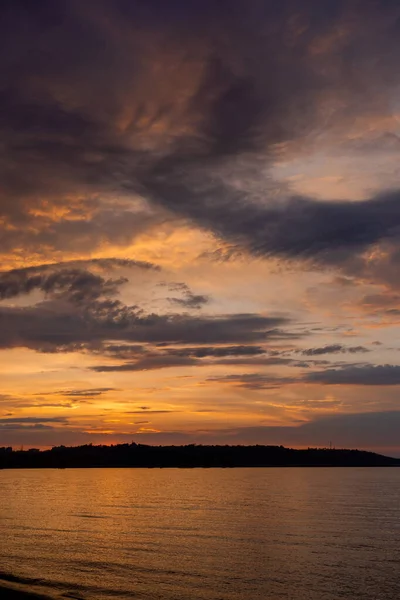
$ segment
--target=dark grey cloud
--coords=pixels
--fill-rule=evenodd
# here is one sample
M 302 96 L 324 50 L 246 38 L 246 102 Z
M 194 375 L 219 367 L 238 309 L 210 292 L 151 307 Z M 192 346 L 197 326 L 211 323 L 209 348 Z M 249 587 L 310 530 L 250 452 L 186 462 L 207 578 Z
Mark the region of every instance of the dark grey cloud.
M 343 274 L 354 281 L 359 280 L 381 286 L 381 292 L 371 293 L 367 295 L 360 301 L 364 309 L 369 309 L 373 312 L 379 313 L 392 305 L 396 308 L 399 304 L 399 296 L 398 291 L 400 287 L 400 280 L 398 272 L 398 262 L 400 258 L 400 252 L 398 232 L 396 229 L 385 239 L 380 242 L 379 246 L 379 251 L 371 254 L 367 253 L 365 257 L 358 254 L 349 254 L 344 256 L 342 261 L 339 266 Z M 397 194 L 393 194 L 394 199 Z
M 259 346 L 251 346 L 237 345 L 235 346 L 217 346 L 213 347 L 205 346 L 194 347 L 174 348 L 169 348 L 168 351 L 169 354 L 182 357 L 187 356 L 197 358 L 213 357 L 218 358 L 225 357 L 248 356 L 254 356 L 266 353 L 266 348 Z
M 261 353 L 265 353 L 265 350 L 258 346 L 223 346 L 219 347 L 199 347 L 177 348 L 168 348 L 164 350 L 155 350 L 150 348 L 143 356 L 139 356 L 133 361 L 118 364 L 102 365 L 97 365 L 90 368 L 96 372 L 129 371 L 142 371 L 165 368 L 176 367 L 198 366 L 248 364 L 266 365 L 287 364 L 293 362 L 289 359 L 271 358 L 254 358 L 254 356 Z
M 28 294 L 35 290 L 39 290 L 51 298 L 60 296 L 72 302 L 87 302 L 97 299 L 102 296 L 116 295 L 120 286 L 129 280 L 124 276 L 117 279 L 106 278 L 93 270 L 112 271 L 118 268 L 130 269 L 134 268 L 147 269 L 158 269 L 150 263 L 123 259 L 93 259 L 40 265 L 7 271 L 0 273 L 0 300 L 10 299 L 23 294 Z
M 0 273 L 0 298 L 6 300 L 37 290 L 45 294 L 45 299 L 33 306 L 4 306 L 0 308 L 0 348 L 24 346 L 44 352 L 65 351 L 84 351 L 119 358 L 142 357 L 140 365 L 146 368 L 158 362 L 173 363 L 194 362 L 194 358 L 184 357 L 165 351 L 162 358 L 151 352 L 142 344 L 166 345 L 170 344 L 245 343 L 269 339 L 280 339 L 292 334 L 284 329 L 289 322 L 288 317 L 266 317 L 255 314 L 244 314 L 195 317 L 186 314 L 148 314 L 136 305 L 127 305 L 114 297 L 119 291 L 120 286 L 129 280 L 125 277 L 112 278 L 104 273 L 135 268 L 148 270 L 157 268 L 150 264 L 120 259 L 74 261 L 42 265 Z M 182 283 L 178 286 L 190 306 L 195 297 L 187 286 Z
M 27 432 L 39 431 L 39 432 L 58 429 L 52 425 L 49 425 L 41 423 L 28 424 L 16 423 L 0 423 L 0 429 L 3 438 L 4 433 L 17 431 L 19 432 Z
M 370 385 L 375 386 L 400 385 L 400 366 L 394 365 L 365 365 L 363 366 L 350 366 L 337 369 L 327 369 L 323 371 L 310 372 L 305 375 L 304 380 L 310 383 L 318 383 L 332 385 L 342 384 L 343 385 Z
M 336 368 L 328 368 L 303 372 L 286 377 L 276 376 L 270 373 L 258 372 L 226 375 L 209 378 L 208 381 L 224 383 L 233 383 L 240 387 L 251 389 L 268 389 L 298 383 L 333 385 L 376 386 L 391 386 L 400 384 L 400 366 L 394 365 L 379 365 L 365 364 L 363 365 L 341 365 Z M 306 364 L 291 362 L 290 366 L 302 368 L 311 366 Z M 252 362 L 247 365 L 251 366 Z
M 149 347 L 146 351 L 139 354 L 133 352 L 132 356 L 136 356 L 136 360 L 117 364 L 99 365 L 90 368 L 98 372 L 127 371 L 141 371 L 172 367 L 224 365 L 229 367 L 237 365 L 250 366 L 289 366 L 305 368 L 330 364 L 329 361 L 300 361 L 290 358 L 275 356 L 265 356 L 266 350 L 258 346 L 219 346 L 221 347 L 169 348 L 162 351 L 156 348 Z M 125 350 L 121 355 L 117 354 L 110 355 L 114 358 L 130 358 Z M 284 378 L 282 382 L 292 382 Z
M 94 347 L 98 351 L 104 342 L 144 344 L 242 344 L 273 340 L 285 339 L 291 333 L 285 330 L 291 321 L 286 317 L 271 317 L 255 314 L 238 314 L 214 316 L 195 316 L 174 314 L 146 314 L 139 307 L 126 305 L 113 298 L 95 299 L 91 296 L 83 296 L 82 302 L 71 302 L 71 297 L 51 299 L 33 306 L 23 307 L 0 307 L 0 348 L 25 347 L 44 352 L 65 351 L 83 351 Z
M 125 414 L 143 415 L 144 414 L 159 414 L 172 413 L 181 412 L 177 410 L 154 410 L 149 407 L 141 407 L 140 406 L 141 410 L 135 410 L 125 411 Z
M 261 147 L 267 155 L 277 143 L 291 142 L 318 127 L 316 102 L 321 93 L 329 94 L 345 87 L 347 105 L 342 115 L 334 115 L 344 119 L 361 112 L 374 101 L 372 85 L 361 94 L 357 74 L 345 67 L 347 55 L 360 56 L 360 62 L 367 70 L 369 51 L 375 56 L 386 50 L 384 56 L 388 63 L 385 68 L 394 68 L 387 51 L 399 52 L 396 28 L 397 11 L 387 5 L 387 38 L 377 39 L 372 32 L 371 49 L 366 47 L 364 36 L 371 23 L 371 13 L 341 48 L 337 46 L 330 57 L 322 56 L 322 64 L 315 64 L 307 52 L 308 44 L 319 44 L 327 33 L 341 26 L 345 5 L 337 2 L 337 11 L 312 19 L 309 10 L 319 11 L 315 3 L 306 3 L 304 11 L 296 12 L 297 18 L 305 17 L 303 33 L 292 39 L 293 45 L 289 48 L 281 34 L 287 34 L 284 12 L 276 11 L 271 16 L 275 29 L 262 48 L 257 45 L 258 29 L 250 16 L 242 28 L 253 27 L 253 44 L 245 45 L 251 56 L 256 46 L 259 60 L 270 43 L 279 45 L 269 49 L 274 58 L 265 57 L 262 81 L 251 62 L 243 75 L 234 74 L 219 60 L 211 61 L 196 99 L 203 105 L 207 98 L 206 126 L 194 143 L 184 142 L 165 157 L 149 166 L 140 179 L 145 193 L 164 206 L 183 215 L 215 233 L 233 245 L 261 256 L 279 256 L 284 258 L 317 260 L 335 265 L 344 263 L 370 246 L 383 240 L 394 240 L 398 243 L 400 219 L 398 191 L 379 195 L 365 202 L 333 201 L 319 202 L 307 197 L 293 197 L 287 193 L 275 200 L 265 181 L 259 187 L 261 165 L 258 161 Z M 368 72 L 374 82 L 380 75 L 372 70 Z M 290 11 L 294 4 L 284 2 L 283 6 Z M 232 179 L 239 180 L 242 185 L 232 185 Z M 248 44 L 250 39 L 245 35 L 240 38 Z M 365 87 L 365 71 L 361 79 Z
M 215 364 L 228 365 L 237 365 L 260 366 L 290 366 L 302 368 L 309 368 L 313 366 L 332 364 L 328 361 L 322 360 L 304 360 L 300 361 L 296 359 L 276 356 L 257 356 L 253 357 L 249 356 L 250 357 L 244 357 L 222 358 L 216 361 Z
M 247 443 L 282 444 L 295 447 L 302 446 L 329 447 L 330 443 L 339 448 L 380 449 L 384 454 L 400 456 L 399 438 L 398 433 L 400 425 L 400 411 L 388 411 L 351 414 L 328 414 L 297 425 L 285 427 L 273 426 L 258 426 L 221 431 L 214 434 L 217 439 L 223 435 L 228 443 Z
M 232 383 L 239 387 L 252 390 L 274 389 L 284 385 L 294 383 L 295 379 L 293 378 L 286 378 L 263 373 L 244 373 L 240 374 L 234 374 L 207 378 L 207 381 L 222 383 Z
M 186 308 L 200 309 L 206 304 L 208 303 L 209 299 L 207 296 L 203 295 L 189 293 L 183 298 L 167 298 L 173 304 Z
M 122 344 L 112 344 L 108 343 L 95 347 L 88 347 L 88 351 L 105 355 L 112 358 L 125 360 L 140 359 L 151 356 L 163 356 L 198 359 L 222 359 L 226 357 L 253 357 L 267 353 L 265 348 L 261 346 L 249 345 L 237 345 L 231 346 L 222 345 L 214 346 L 181 346 L 183 347 L 169 346 L 165 341 L 154 345 Z
M 102 388 L 82 389 L 58 390 L 52 393 L 52 394 L 64 396 L 68 398 L 73 398 L 82 399 L 98 397 L 108 392 L 112 391 L 116 391 L 116 388 L 108 387 L 100 387 Z
M 164 368 L 193 366 L 198 364 L 198 360 L 188 357 L 183 357 L 164 355 L 153 355 L 137 360 L 138 361 L 119 364 L 105 365 L 98 365 L 91 367 L 91 370 L 98 372 L 113 372 L 136 371 L 141 371 L 156 370 Z
M 120 285 L 129 281 L 125 278 L 114 279 L 106 279 L 101 276 L 82 269 L 69 269 L 66 268 L 52 272 L 39 273 L 34 275 L 29 275 L 23 271 L 10 271 L 0 275 L 0 300 L 9 299 L 23 294 L 27 294 L 37 289 L 47 295 L 45 296 L 55 297 L 59 296 L 67 298 L 71 302 L 87 302 L 97 299 L 102 296 L 115 295 Z
M 286 339 L 286 335 L 291 333 L 286 331 L 286 327 L 291 323 L 287 317 L 270 317 L 251 313 L 249 314 L 238 314 L 211 316 L 193 317 L 182 315 L 168 315 L 162 316 L 150 315 L 141 319 L 133 335 L 139 341 L 185 344 L 207 344 L 218 343 L 222 344 L 237 343 L 247 343 L 273 340 Z
M 120 344 L 106 343 L 95 346 L 87 346 L 87 350 L 92 353 L 100 354 L 114 358 L 124 360 L 140 357 L 144 355 L 149 351 L 146 345 L 132 344 Z
M 157 189 L 157 197 L 172 206 L 177 198 L 187 198 L 191 194 L 191 201 L 176 207 L 205 228 L 210 228 L 223 238 L 240 247 L 246 248 L 252 253 L 259 256 L 278 256 L 288 259 L 304 259 L 345 266 L 354 253 L 361 253 L 370 246 L 384 240 L 399 240 L 400 228 L 400 192 L 395 191 L 360 202 L 330 201 L 321 202 L 302 197 L 291 197 L 280 203 L 271 204 L 267 197 L 264 204 L 253 203 L 233 190 L 212 183 L 205 192 L 200 185 L 202 177 L 199 173 L 197 182 L 194 174 L 192 180 L 172 182 L 170 177 L 163 176 L 157 187 L 157 178 L 152 176 L 149 186 Z M 357 275 L 365 273 L 364 262 L 353 269 Z M 186 172 L 179 166 L 179 177 L 187 177 Z M 201 203 L 203 193 L 212 201 Z M 200 188 L 196 195 L 196 187 Z
M 174 282 L 169 283 L 162 283 L 158 285 L 165 286 L 171 291 L 175 292 L 179 292 L 183 295 L 180 297 L 168 297 L 167 299 L 170 303 L 186 308 L 199 309 L 209 302 L 209 297 L 205 295 L 199 294 L 194 294 L 187 284 L 180 282 L 178 283 Z
M 158 212 L 189 220 L 240 247 L 260 256 L 275 255 L 292 259 L 311 259 L 336 264 L 387 238 L 398 244 L 400 220 L 398 190 L 360 202 L 318 202 L 312 199 L 276 195 L 276 185 L 261 176 L 280 148 L 301 143 L 320 129 L 353 122 L 356 115 L 379 115 L 389 111 L 387 99 L 398 84 L 398 3 L 381 0 L 361 6 L 356 2 L 319 0 L 271 2 L 233 0 L 228 4 L 209 1 L 184 4 L 178 0 L 168 3 L 168 12 L 159 1 L 137 2 L 130 8 L 124 0 L 84 7 L 78 2 L 37 3 L 7 2 L 2 5 L 1 33 L 4 49 L 0 60 L 5 83 L 1 92 L 2 190 L 1 211 L 13 226 L 3 230 L 2 247 L 20 246 L 19 230 L 26 236 L 26 244 L 86 248 L 102 239 L 125 241 L 161 220 Z M 145 198 L 156 213 L 113 209 L 81 219 L 67 218 L 42 225 L 33 242 L 28 232 L 42 218 L 33 211 L 46 196 L 55 206 L 78 191 L 83 198 L 124 193 Z
M 300 351 L 302 355 L 309 356 L 314 356 L 328 354 L 341 354 L 348 353 L 352 354 L 361 353 L 366 353 L 370 351 L 369 349 L 363 346 L 344 346 L 340 344 L 333 344 L 319 347 L 305 349 Z
M 48 423 L 65 423 L 68 419 L 61 417 L 53 417 L 49 418 L 43 417 L 19 417 L 17 418 L 11 417 L 9 418 L 0 418 L 0 424 L 25 424 Z

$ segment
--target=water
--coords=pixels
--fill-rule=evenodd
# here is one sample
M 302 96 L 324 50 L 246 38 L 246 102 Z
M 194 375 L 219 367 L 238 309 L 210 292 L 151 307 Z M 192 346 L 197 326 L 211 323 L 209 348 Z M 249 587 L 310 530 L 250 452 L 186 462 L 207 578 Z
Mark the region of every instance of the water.
M 335 600 L 343 599 L 397 600 L 400 596 L 400 468 L 327 469 L 317 468 L 257 469 L 88 469 L 0 471 L 0 577 L 14 576 L 30 584 L 36 580 L 58 594 L 96 600 L 133 598 L 147 600 Z

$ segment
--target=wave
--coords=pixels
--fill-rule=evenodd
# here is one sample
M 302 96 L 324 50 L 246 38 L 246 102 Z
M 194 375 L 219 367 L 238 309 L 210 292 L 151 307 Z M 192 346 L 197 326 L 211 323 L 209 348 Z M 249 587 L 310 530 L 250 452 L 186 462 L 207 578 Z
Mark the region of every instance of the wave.
M 34 588 L 25 584 L 17 583 L 12 582 L 8 580 L 4 580 L 0 579 L 0 591 L 1 595 L 9 600 L 54 600 L 58 597 L 49 594 L 44 591 L 43 592 L 39 589 Z
M 47 580 L 16 575 L 6 572 L 0 570 L 0 597 L 10 600 L 90 600 L 106 597 L 111 599 L 132 598 L 133 593 L 132 589 L 120 589 L 116 590 L 99 586 L 91 586 L 75 583 L 74 584 L 55 582 Z
M 87 596 L 79 594 L 79 591 L 72 590 L 69 586 L 67 587 L 41 579 L 24 577 L 0 571 L 0 589 L 5 591 L 7 600 L 53 600 L 70 599 L 83 600 Z

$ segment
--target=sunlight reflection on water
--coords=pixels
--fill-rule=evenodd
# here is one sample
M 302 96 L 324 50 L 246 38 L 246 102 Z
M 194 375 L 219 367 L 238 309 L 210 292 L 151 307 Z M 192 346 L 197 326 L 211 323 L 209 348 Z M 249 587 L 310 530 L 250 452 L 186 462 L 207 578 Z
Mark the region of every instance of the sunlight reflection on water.
M 336 600 L 340 598 L 371 600 L 395 600 L 400 597 L 400 468 L 353 468 L 345 469 L 299 468 L 263 469 L 120 469 L 6 470 L 0 471 L 0 568 L 3 574 L 42 580 L 50 589 L 78 594 L 83 598 L 98 600 L 105 598 L 233 600 Z

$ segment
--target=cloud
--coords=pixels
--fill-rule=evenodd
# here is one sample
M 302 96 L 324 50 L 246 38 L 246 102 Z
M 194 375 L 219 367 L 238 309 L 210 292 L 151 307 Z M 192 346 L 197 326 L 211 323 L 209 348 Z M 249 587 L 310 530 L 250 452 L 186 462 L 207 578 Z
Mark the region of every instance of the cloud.
M 99 354 L 113 358 L 118 359 L 130 359 L 140 357 L 147 353 L 148 350 L 146 345 L 134 344 L 130 343 L 126 344 L 104 343 L 104 344 L 92 346 L 88 346 L 87 349 L 90 353 Z
M 197 295 L 190 293 L 183 298 L 168 298 L 169 301 L 174 304 L 187 308 L 200 309 L 204 305 L 208 303 L 209 299 L 207 296 L 201 295 Z
M 59 295 L 65 297 L 72 302 L 86 302 L 97 299 L 102 296 L 115 295 L 119 286 L 128 281 L 125 277 L 117 280 L 107 279 L 82 269 L 64 269 L 51 273 L 30 275 L 20 271 L 14 271 L 0 275 L 0 300 L 9 299 L 22 294 L 27 294 L 36 289 L 44 292 L 46 296 L 55 297 Z
M 221 346 L 219 347 L 208 347 L 168 348 L 164 350 L 156 349 L 149 349 L 141 356 L 139 353 L 135 361 L 126 362 L 121 364 L 99 365 L 91 367 L 91 370 L 98 372 L 127 371 L 142 371 L 165 368 L 177 367 L 221 365 L 235 365 L 239 364 L 250 365 L 270 365 L 283 364 L 285 365 L 293 363 L 297 365 L 297 361 L 276 357 L 258 357 L 257 354 L 265 353 L 265 349 L 258 346 Z M 122 356 L 127 357 L 125 350 Z
M 275 376 L 270 374 L 256 373 L 245 373 L 243 374 L 234 374 L 216 377 L 212 377 L 208 378 L 208 381 L 222 383 L 233 383 L 238 387 L 251 390 L 274 389 L 284 385 L 293 383 L 296 379 L 292 378 L 287 378 Z
M 400 257 L 400 253 L 398 229 L 395 227 L 390 236 L 386 239 L 377 244 L 363 254 L 358 254 L 343 256 L 342 262 L 338 265 L 342 273 L 353 281 L 358 281 L 370 283 L 380 286 L 380 289 L 368 294 L 362 298 L 361 304 L 364 309 L 373 309 L 377 312 L 393 305 L 396 307 L 399 305 L 399 299 L 398 290 L 400 286 L 400 281 L 397 267 Z
M 125 247 L 130 244 L 145 231 L 149 232 L 156 227 L 170 228 L 172 221 L 176 221 L 159 209 L 134 207 L 134 200 L 130 201 L 130 207 L 120 207 L 113 197 L 107 201 L 98 199 L 95 208 L 86 207 L 87 202 L 84 198 L 75 202 L 82 205 L 80 217 L 68 213 L 59 218 L 53 214 L 64 209 L 59 204 L 69 206 L 71 201 L 67 198 L 53 201 L 46 209 L 46 215 L 37 214 L 39 209 L 35 209 L 34 203 L 30 197 L 24 199 L 26 206 L 24 215 L 4 215 L 5 225 L 1 232 L 1 252 L 4 257 L 11 256 L 23 264 L 25 256 L 21 254 L 21 246 L 27 252 L 41 260 L 46 260 L 50 252 L 61 257 L 66 255 L 81 256 L 104 250 L 105 245 Z M 79 193 L 79 182 L 76 182 L 76 189 Z M 3 203 L 0 198 L 0 213 Z
M 312 356 L 328 354 L 347 353 L 353 354 L 358 353 L 366 353 L 370 351 L 370 350 L 362 346 L 356 346 L 350 347 L 339 344 L 333 344 L 322 347 L 320 347 L 305 349 L 300 351 L 302 355 L 308 356 Z
M 64 396 L 68 398 L 84 399 L 89 398 L 93 398 L 101 396 L 105 393 L 112 391 L 117 391 L 116 388 L 108 387 L 100 387 L 102 388 L 82 389 L 75 389 L 59 390 L 52 393 L 58 395 Z
M 32 432 L 37 431 L 41 433 L 42 431 L 57 430 L 57 428 L 51 425 L 44 424 L 40 423 L 29 424 L 11 423 L 0 423 L 0 430 L 3 435 L 9 432 L 18 431 L 19 433 L 26 432 Z M 5 435 L 4 439 L 7 437 Z
M 330 442 L 338 448 L 379 449 L 385 453 L 400 455 L 398 432 L 400 425 L 400 411 L 375 412 L 352 414 L 333 414 L 320 416 L 309 421 L 295 426 L 268 426 L 240 427 L 236 429 L 214 432 L 210 432 L 210 439 L 225 439 L 227 443 L 240 443 L 283 444 L 289 446 L 308 446 L 329 447 Z
M 2 189 L 1 211 L 7 221 L 2 246 L 10 248 L 19 246 L 25 235 L 25 248 L 37 246 L 89 249 L 105 240 L 122 243 L 175 214 L 256 255 L 336 264 L 386 239 L 398 241 L 400 221 L 398 191 L 376 195 L 368 201 L 319 202 L 307 197 L 295 197 L 265 173 L 279 155 L 306 144 L 318 129 L 341 131 L 357 117 L 390 112 L 386 99 L 396 87 L 399 50 L 396 3 L 370 2 L 361 15 L 354 5 L 340 1 L 333 10 L 329 1 L 309 0 L 301 5 L 286 0 L 279 5 L 255 1 L 244 6 L 240 0 L 233 0 L 229 9 L 209 1 L 185 5 L 175 0 L 166 12 L 156 0 L 129 8 L 123 0 L 98 7 L 71 5 L 12 6 L 3 15 L 1 32 L 4 45 L 1 61 L 7 84 L 1 93 Z M 43 217 L 40 213 L 44 198 L 57 208 L 79 193 L 87 207 L 81 217 L 66 213 L 66 218 Z M 116 196 L 132 197 L 132 210 L 114 205 Z M 56 36 L 51 23 L 59 23 Z M 105 197 L 114 200 L 105 208 Z
M 170 291 L 174 291 L 181 292 L 183 297 L 168 297 L 167 299 L 170 303 L 187 308 L 199 309 L 209 302 L 209 297 L 204 295 L 198 294 L 194 294 L 190 288 L 184 283 L 163 283 L 159 286 L 166 286 Z
M 144 371 L 174 367 L 183 367 L 196 365 L 199 363 L 195 359 L 188 357 L 182 357 L 163 355 L 158 356 L 154 355 L 136 361 L 136 362 L 125 363 L 116 365 L 98 365 L 91 367 L 91 370 L 98 372 L 112 372 L 135 371 Z
M 287 385 L 304 383 L 309 384 L 340 385 L 369 386 L 391 386 L 400 384 L 400 366 L 394 365 L 376 365 L 368 364 L 366 365 L 342 365 L 338 368 L 328 368 L 319 370 L 304 372 L 286 377 L 276 376 L 272 374 L 259 372 L 226 375 L 208 378 L 208 381 L 223 383 L 231 383 L 239 387 L 256 390 L 257 389 L 270 389 Z M 303 367 L 307 365 L 293 363 L 288 363 L 292 366 Z
M 11 424 L 16 425 L 44 423 L 63 423 L 67 422 L 66 418 L 60 417 L 22 417 L 16 418 L 12 417 L 8 418 L 0 418 L 0 424 Z
M 309 383 L 318 383 L 330 385 L 358 385 L 387 386 L 400 384 L 400 366 L 394 365 L 366 365 L 362 366 L 350 366 L 337 369 L 327 369 L 322 371 L 307 373 L 303 379 Z
M 168 166 L 168 177 L 162 176 L 158 185 L 156 176 L 147 184 L 157 191 L 157 198 L 171 208 L 181 198 L 190 199 L 176 208 L 201 226 L 211 229 L 222 238 L 239 247 L 245 248 L 254 255 L 265 257 L 277 256 L 286 259 L 311 261 L 324 264 L 339 265 L 353 262 L 354 253 L 360 255 L 370 247 L 382 241 L 395 240 L 398 245 L 400 228 L 400 192 L 395 191 L 377 196 L 365 201 L 318 201 L 303 197 L 288 197 L 280 202 L 271 202 L 266 196 L 263 203 L 250 202 L 247 196 L 220 184 L 216 185 L 212 179 L 209 189 L 203 190 L 204 175 L 192 173 L 191 180 L 180 165 L 177 177 L 181 178 L 174 181 Z M 214 202 L 201 202 L 203 194 Z
M 209 366 L 224 365 L 228 367 L 237 365 L 252 366 L 289 366 L 305 368 L 312 366 L 331 364 L 327 361 L 319 360 L 309 361 L 299 361 L 295 359 L 276 356 L 265 356 L 267 349 L 257 346 L 219 346 L 215 347 L 173 348 L 169 347 L 163 351 L 158 348 L 149 348 L 138 353 L 133 350 L 132 355 L 136 360 L 119 364 L 99 365 L 91 367 L 92 370 L 99 372 L 126 371 L 141 371 L 172 367 L 201 366 Z M 124 350 L 120 353 L 111 354 L 111 358 L 129 358 L 129 351 Z M 283 382 L 290 382 L 284 378 Z
M 228 346 L 224 345 L 212 346 L 190 346 L 184 347 L 169 346 L 164 342 L 158 342 L 155 347 L 135 344 L 105 344 L 99 347 L 89 348 L 89 352 L 99 353 L 117 359 L 141 359 L 156 356 L 187 358 L 197 359 L 218 359 L 220 363 L 224 357 L 253 357 L 261 354 L 265 354 L 266 350 L 263 346 L 241 345 Z
M 194 363 L 194 358 L 184 358 L 182 349 L 180 354 L 167 351 L 172 356 L 160 359 L 155 356 L 149 358 L 149 351 L 142 344 L 215 344 L 243 343 L 271 339 L 282 339 L 293 334 L 284 330 L 289 321 L 287 317 L 252 314 L 239 314 L 195 317 L 187 314 L 168 313 L 164 314 L 147 313 L 137 305 L 127 305 L 115 297 L 121 286 L 128 281 L 127 277 L 109 277 L 104 274 L 121 270 L 141 269 L 152 270 L 157 269 L 153 264 L 119 259 L 96 259 L 39 265 L 23 269 L 0 272 L 0 299 L 9 300 L 36 290 L 44 294 L 44 299 L 36 304 L 27 306 L 3 305 L 0 309 L 0 347 L 27 347 L 43 352 L 66 351 L 84 351 L 116 357 L 136 357 L 142 355 L 146 367 L 161 360 L 167 363 Z M 184 295 L 183 302 L 185 306 L 200 306 L 197 296 L 193 294 L 186 284 L 180 283 L 178 288 Z M 198 348 L 197 354 L 205 353 Z M 221 355 L 226 351 L 219 350 Z
M 101 259 L 81 260 L 50 264 L 39 265 L 22 269 L 16 269 L 0 273 L 0 300 L 8 299 L 37 290 L 42 292 L 51 297 L 62 296 L 73 302 L 86 302 L 97 299 L 102 296 L 109 296 L 117 293 L 120 286 L 129 280 L 123 276 L 117 279 L 107 279 L 91 270 L 113 270 L 117 268 L 123 268 L 158 269 L 155 265 L 146 262 L 142 262 L 125 259 L 110 259 Z
M 197 358 L 213 357 L 214 358 L 244 356 L 253 356 L 266 353 L 266 349 L 260 346 L 251 346 L 237 345 L 235 346 L 218 346 L 212 347 L 206 346 L 179 348 L 169 348 L 168 353 L 173 355 L 182 357 L 187 356 Z
M 139 415 L 148 414 L 159 414 L 172 413 L 179 412 L 181 411 L 173 410 L 155 410 L 151 409 L 148 407 L 141 407 L 140 406 L 141 410 L 136 410 L 126 411 L 126 414 L 135 414 Z
M 45 429 L 52 429 L 54 425 L 64 425 L 67 423 L 67 419 L 60 417 L 8 417 L 4 418 L 0 418 L 0 431 L 12 431 L 20 429 L 24 430 L 29 429 L 36 429 L 40 430 Z
M 127 343 L 180 344 L 210 344 L 249 343 L 270 340 L 284 339 L 291 333 L 284 330 L 290 321 L 287 317 L 278 317 L 253 314 L 239 314 L 195 317 L 188 315 L 144 313 L 138 306 L 128 306 L 116 299 L 96 297 L 104 290 L 108 291 L 110 285 L 102 280 L 90 280 L 94 287 L 77 288 L 78 303 L 75 294 L 76 278 L 68 276 L 66 286 L 66 297 L 57 297 L 33 306 L 23 307 L 0 307 L 0 348 L 25 347 L 43 352 L 66 351 L 81 351 L 94 346 L 98 348 L 105 342 Z

